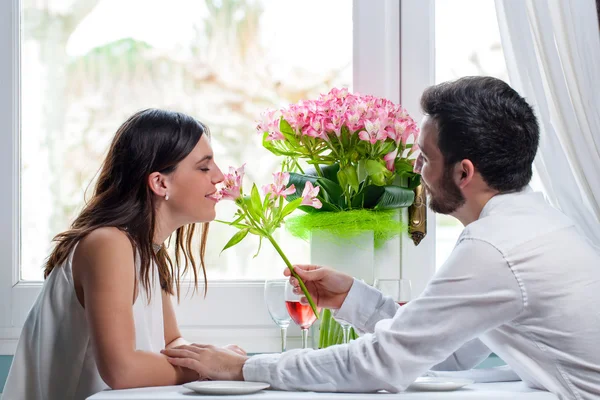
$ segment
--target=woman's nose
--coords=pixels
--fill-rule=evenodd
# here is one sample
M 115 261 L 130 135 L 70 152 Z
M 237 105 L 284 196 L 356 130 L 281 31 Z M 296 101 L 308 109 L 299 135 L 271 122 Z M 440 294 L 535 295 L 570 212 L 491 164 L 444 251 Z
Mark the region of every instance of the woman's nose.
M 220 183 L 224 181 L 224 176 L 221 170 L 217 166 L 217 172 L 215 175 L 214 180 L 213 178 L 213 183 L 216 184 Z

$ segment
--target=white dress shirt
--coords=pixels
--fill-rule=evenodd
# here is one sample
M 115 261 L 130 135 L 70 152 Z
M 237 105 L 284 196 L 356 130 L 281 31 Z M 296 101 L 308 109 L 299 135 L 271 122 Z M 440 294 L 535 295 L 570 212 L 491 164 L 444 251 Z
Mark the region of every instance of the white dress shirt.
M 340 310 L 334 314 L 337 319 L 349 322 L 364 335 L 351 343 L 318 350 L 295 350 L 280 354 L 261 355 L 250 358 L 243 367 L 245 380 L 269 382 L 275 389 L 292 390 L 367 392 L 383 389 L 393 392 L 403 391 L 417 378 L 433 368 L 451 370 L 471 368 L 489 355 L 490 350 L 499 355 L 529 386 L 552 392 L 562 399 L 591 399 L 600 397 L 600 312 L 595 308 L 600 306 L 600 253 L 582 236 L 567 217 L 547 204 L 542 195 L 527 188 L 521 192 L 494 196 L 485 206 L 479 218 L 465 228 L 449 258 L 430 281 L 421 296 L 402 307 L 376 290 L 356 280 Z

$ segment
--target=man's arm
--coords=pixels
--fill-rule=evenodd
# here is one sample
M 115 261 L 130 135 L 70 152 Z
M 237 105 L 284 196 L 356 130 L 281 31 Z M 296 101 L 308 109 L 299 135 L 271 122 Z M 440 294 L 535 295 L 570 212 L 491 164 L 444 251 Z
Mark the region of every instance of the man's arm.
M 421 296 L 399 309 L 393 319 L 379 320 L 373 332 L 347 344 L 315 351 L 307 350 L 291 351 L 278 355 L 263 355 L 250 358 L 243 366 L 244 379 L 269 382 L 274 389 L 327 391 L 368 392 L 384 389 L 394 392 L 403 390 L 419 376 L 435 365 L 443 361 L 465 343 L 478 337 L 485 332 L 514 319 L 524 310 L 525 304 L 521 289 L 512 271 L 498 250 L 486 242 L 466 239 L 459 243 L 446 263 L 431 281 Z
M 441 371 L 455 371 L 468 370 L 475 367 L 488 358 L 492 351 L 482 342 L 478 339 L 473 339 L 465 344 L 447 358 L 447 359 L 431 368 L 432 370 Z
M 368 285 L 361 281 L 355 279 L 351 288 L 340 309 L 333 312 L 333 316 L 337 320 L 345 321 L 353 326 L 355 330 L 361 334 L 373 332 L 376 324 L 381 320 L 386 319 L 393 318 L 400 306 L 390 297 L 384 296 L 380 291 Z

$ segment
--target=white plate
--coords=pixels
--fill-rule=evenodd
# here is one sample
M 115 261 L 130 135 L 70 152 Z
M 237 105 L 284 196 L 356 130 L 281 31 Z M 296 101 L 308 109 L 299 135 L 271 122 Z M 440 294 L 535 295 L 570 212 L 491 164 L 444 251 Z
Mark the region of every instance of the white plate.
M 474 381 L 469 379 L 452 378 L 442 377 L 421 377 L 417 378 L 415 382 L 409 386 L 408 390 L 431 391 L 448 391 L 455 390 L 474 383 Z
M 196 393 L 205 394 L 234 395 L 251 394 L 270 387 L 268 383 L 240 381 L 195 381 L 197 382 L 192 382 L 182 385 L 186 388 L 195 391 Z

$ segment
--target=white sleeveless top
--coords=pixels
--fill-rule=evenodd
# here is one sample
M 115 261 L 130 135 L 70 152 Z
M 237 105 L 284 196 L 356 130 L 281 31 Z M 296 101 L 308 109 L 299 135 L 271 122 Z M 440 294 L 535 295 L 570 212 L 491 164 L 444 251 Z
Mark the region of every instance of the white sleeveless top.
M 94 344 L 91 338 L 84 310 L 77 298 L 72 275 L 72 260 L 75 247 L 69 257 L 60 267 L 54 268 L 45 283 L 24 324 L 10 371 L 5 385 L 2 400 L 82 400 L 93 394 L 109 388 L 100 376 L 96 364 L 94 353 Z M 165 346 L 164 336 L 161 289 L 156 265 L 152 263 L 154 271 L 151 289 L 151 303 L 149 304 L 146 292 L 140 284 L 137 298 L 132 306 L 135 326 L 136 349 L 158 353 Z M 139 270 L 139 261 L 136 260 L 136 270 Z

